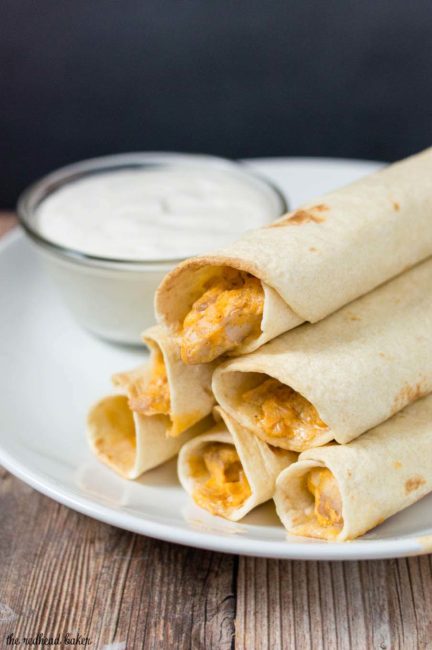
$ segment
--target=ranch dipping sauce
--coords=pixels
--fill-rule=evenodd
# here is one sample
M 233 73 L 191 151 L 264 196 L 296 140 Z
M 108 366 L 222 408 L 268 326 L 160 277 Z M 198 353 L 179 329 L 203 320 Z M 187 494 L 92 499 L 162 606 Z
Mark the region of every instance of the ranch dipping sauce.
M 17 208 L 20 222 L 35 248 L 45 268 L 52 277 L 71 312 L 82 327 L 105 340 L 131 345 L 142 345 L 141 331 L 154 324 L 154 295 L 167 272 L 173 269 L 182 259 L 223 247 L 241 236 L 244 232 L 272 222 L 286 211 L 285 199 L 271 183 L 250 171 L 246 165 L 211 156 L 168 152 L 133 152 L 80 161 L 54 171 L 29 186 L 20 197 Z
M 64 185 L 47 196 L 37 208 L 36 217 L 37 229 L 41 236 L 54 243 L 89 255 L 120 260 L 174 260 L 204 253 L 209 250 L 222 247 L 240 236 L 244 231 L 260 227 L 278 216 L 274 195 L 248 178 L 227 169 L 216 169 L 206 165 L 189 167 L 172 165 L 160 168 L 124 169 L 92 174 Z

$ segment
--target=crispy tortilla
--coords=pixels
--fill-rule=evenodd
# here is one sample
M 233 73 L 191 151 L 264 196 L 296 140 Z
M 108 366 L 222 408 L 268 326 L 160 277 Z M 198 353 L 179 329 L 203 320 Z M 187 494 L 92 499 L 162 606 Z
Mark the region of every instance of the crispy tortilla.
M 156 311 L 159 320 L 181 335 L 184 319 L 212 279 L 223 276 L 227 269 L 237 269 L 251 274 L 261 280 L 265 296 L 263 316 L 260 331 L 228 352 L 234 356 L 253 351 L 268 341 L 306 321 L 315 323 L 410 267 L 432 255 L 432 229 L 429 222 L 432 209 L 432 148 L 425 151 L 315 200 L 286 215 L 270 226 L 250 232 L 224 250 L 185 261 L 166 276 L 156 295 Z
M 276 479 L 279 473 L 298 458 L 296 454 L 271 447 L 257 438 L 216 406 L 215 413 L 219 420 L 210 431 L 191 440 L 182 447 L 178 459 L 178 473 L 181 484 L 189 495 L 194 496 L 196 501 L 212 513 L 236 522 L 258 505 L 272 498 Z M 207 489 L 208 479 L 202 461 L 202 457 L 206 450 L 212 451 L 217 446 L 232 447 L 241 466 L 240 477 L 236 476 L 237 484 L 241 479 L 244 498 L 240 501 L 238 485 L 234 491 L 221 493 L 226 486 L 218 486 L 219 490 L 214 490 L 214 485 Z
M 203 420 L 190 429 L 174 438 L 166 435 L 168 423 L 166 416 L 157 415 L 153 416 L 143 416 L 130 410 L 127 397 L 123 395 L 111 395 L 103 398 L 90 409 L 87 421 L 87 436 L 89 443 L 97 458 L 121 476 L 128 479 L 135 479 L 145 472 L 158 466 L 176 456 L 182 445 L 192 437 L 200 433 L 211 425 L 211 417 Z
M 135 405 L 138 412 L 140 403 L 139 395 L 145 395 L 150 379 L 149 372 L 162 354 L 167 378 L 167 386 L 169 394 L 169 410 L 160 414 L 168 415 L 170 423 L 167 429 L 168 435 L 177 436 L 208 415 L 211 411 L 215 402 L 211 389 L 211 379 L 215 364 L 202 364 L 191 366 L 185 365 L 180 358 L 179 346 L 176 338 L 162 326 L 154 326 L 143 333 L 142 337 L 150 350 L 150 357 L 149 366 L 142 366 L 134 370 L 113 375 L 113 384 L 131 397 L 131 407 Z M 144 415 L 154 414 L 143 412 Z
M 347 445 L 331 445 L 309 450 L 301 454 L 298 461 L 282 472 L 277 480 L 274 498 L 278 515 L 289 533 L 338 541 L 352 540 L 364 534 L 394 514 L 414 503 L 432 490 L 432 396 L 427 396 L 408 407 L 387 421 Z M 316 516 L 317 504 L 308 487 L 308 478 L 312 472 L 324 468 L 330 471 L 337 484 L 339 499 L 332 494 L 333 502 L 342 518 L 326 516 L 322 521 Z M 326 508 L 332 514 L 332 508 Z
M 432 259 L 422 263 L 314 325 L 307 324 L 283 335 L 253 353 L 225 363 L 216 370 L 213 379 L 213 390 L 217 401 L 225 411 L 270 444 L 297 451 L 325 444 L 331 440 L 346 443 L 387 419 L 416 399 L 432 391 Z M 308 436 L 308 429 L 296 431 L 296 423 L 285 427 L 283 411 L 291 404 L 282 391 L 278 391 L 286 403 L 273 404 L 269 402 L 257 404 L 255 388 L 271 378 L 314 407 L 321 424 Z M 293 404 L 294 414 L 305 409 L 305 405 Z M 282 414 L 278 421 L 277 408 Z M 310 409 L 305 413 L 311 417 Z

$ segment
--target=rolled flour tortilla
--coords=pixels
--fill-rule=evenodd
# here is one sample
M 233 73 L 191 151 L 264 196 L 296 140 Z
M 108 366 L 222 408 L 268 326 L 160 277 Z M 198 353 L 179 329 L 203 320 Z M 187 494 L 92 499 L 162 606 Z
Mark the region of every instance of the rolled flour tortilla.
M 128 479 L 135 479 L 145 472 L 158 466 L 176 456 L 182 445 L 192 437 L 201 433 L 211 426 L 211 417 L 206 418 L 176 437 L 167 436 L 167 417 L 162 415 L 144 416 L 130 410 L 128 400 L 125 395 L 112 395 L 104 398 L 94 405 L 89 412 L 87 422 L 87 435 L 89 443 L 97 458 L 121 476 Z
M 142 337 L 150 350 L 150 374 L 143 366 L 131 371 L 114 375 L 112 383 L 129 396 L 131 409 L 143 415 L 163 415 L 169 418 L 167 433 L 171 436 L 177 436 L 208 415 L 211 411 L 215 402 L 211 388 L 211 379 L 215 364 L 184 365 L 180 357 L 178 341 L 162 326 L 154 326 L 143 333 Z
M 316 322 L 432 254 L 432 231 L 430 217 L 432 210 L 432 148 L 306 204 L 267 227 L 251 232 L 224 250 L 185 261 L 166 276 L 157 293 L 156 310 L 158 319 L 180 335 L 183 359 L 188 363 L 208 362 L 225 352 L 234 355 L 251 352 L 273 338 L 305 321 Z
M 225 363 L 214 372 L 213 389 L 217 401 L 225 411 L 264 440 L 274 445 L 298 451 L 322 445 L 332 440 L 346 443 L 387 419 L 416 399 L 432 391 L 432 259 L 422 263 L 314 325 L 307 324 L 281 336 L 254 353 Z
M 153 327 L 146 331 L 143 337 L 150 349 L 150 362 L 130 371 L 114 375 L 112 380 L 118 394 L 105 397 L 92 407 L 88 416 L 87 433 L 90 444 L 98 458 L 124 477 L 132 479 L 175 456 L 186 441 L 210 427 L 212 422 L 211 412 L 214 402 L 211 387 L 212 365 L 185 366 L 181 361 L 175 339 L 166 333 L 162 327 Z
M 285 468 L 296 460 L 297 454 L 270 447 L 256 437 L 216 406 L 215 417 L 220 420 L 210 431 L 191 440 L 182 447 L 178 459 L 178 474 L 182 486 L 198 505 L 212 513 L 237 522 L 258 505 L 272 498 L 274 491 L 276 477 Z
M 278 515 L 289 533 L 338 541 L 351 540 L 362 535 L 396 513 L 412 504 L 432 490 L 432 396 L 427 396 L 408 407 L 387 421 L 347 445 L 331 445 L 306 451 L 300 455 L 299 460 L 281 473 L 277 480 L 274 498 Z

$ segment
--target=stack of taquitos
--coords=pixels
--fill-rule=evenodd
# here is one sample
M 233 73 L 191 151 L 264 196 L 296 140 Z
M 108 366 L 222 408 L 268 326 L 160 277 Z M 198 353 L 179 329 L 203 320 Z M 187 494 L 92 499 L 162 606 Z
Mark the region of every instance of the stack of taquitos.
M 339 487 L 340 475 L 365 436 L 350 442 L 373 427 L 380 432 L 380 424 L 422 395 L 432 391 L 432 261 L 421 262 L 432 255 L 432 148 L 367 178 L 310 203 L 272 225 L 248 235 L 224 251 L 185 262 L 167 276 L 156 296 L 156 311 L 161 324 L 153 356 L 151 377 L 141 371 L 118 375 L 115 382 L 126 395 L 108 398 L 108 405 L 123 404 L 117 431 L 127 429 L 123 420 L 129 414 L 129 441 L 136 440 L 127 470 L 116 461 L 124 446 L 124 438 L 113 453 L 112 415 L 107 415 L 105 400 L 94 407 L 89 419 L 92 444 L 104 461 L 130 478 L 176 454 L 185 441 L 178 463 L 180 482 L 202 508 L 231 519 L 238 519 L 256 505 L 273 496 L 276 476 L 281 470 L 276 497 L 282 521 L 294 533 L 341 539 L 354 537 L 430 490 L 428 479 L 406 499 L 383 500 L 381 511 L 379 498 L 372 518 L 361 517 L 362 503 L 355 512 L 361 526 L 345 523 L 346 486 Z M 208 425 L 201 419 L 211 411 L 210 377 L 215 367 L 214 360 L 223 361 L 226 355 L 241 357 L 224 363 L 214 373 L 212 389 L 219 405 L 213 430 L 194 437 Z M 378 436 L 383 453 L 392 442 L 401 448 L 398 416 L 388 420 L 385 437 Z M 297 493 L 308 507 L 306 520 L 299 520 L 295 501 Z M 163 346 L 170 349 L 178 371 L 177 378 L 166 372 L 168 355 Z M 176 410 L 172 395 L 185 390 L 187 407 Z M 326 466 L 326 453 L 337 454 L 338 471 Z M 138 418 L 144 418 L 145 428 L 152 422 L 153 441 L 139 432 L 143 425 Z M 316 454 L 318 459 L 310 472 L 298 470 Z M 159 449 L 156 460 L 144 461 L 153 445 Z M 353 482 L 360 490 L 366 474 L 360 472 Z M 409 481 L 416 454 L 413 450 L 405 481 Z M 208 399 L 194 405 L 196 391 L 206 394 Z M 299 477 L 301 487 L 290 489 L 291 477 Z M 157 364 L 157 355 L 165 359 L 165 374 Z M 419 446 L 424 451 L 429 440 L 426 432 Z M 168 406 L 166 395 L 160 386 L 170 384 Z M 159 387 L 150 400 L 149 387 Z M 289 507 L 282 506 L 289 491 Z M 303 452 L 297 464 L 295 452 Z
M 276 339 L 254 353 L 221 365 L 214 374 L 213 389 L 217 401 L 244 426 L 272 445 L 302 452 L 298 461 L 278 477 L 275 500 L 281 520 L 292 534 L 347 541 L 362 534 L 396 512 L 406 507 L 432 490 L 432 395 L 401 411 L 410 403 L 432 391 L 432 260 L 428 260 L 315 325 L 305 325 Z M 341 444 L 327 444 L 334 440 Z
M 226 249 L 216 253 L 187 260 L 167 275 L 156 295 L 156 311 L 160 321 L 179 334 L 183 359 L 188 363 L 209 362 L 224 353 L 236 355 L 251 352 L 273 338 L 305 321 L 316 322 L 432 254 L 432 148 L 307 204 L 281 218 L 270 226 L 249 233 Z
M 346 443 L 390 417 L 415 399 L 432 391 L 432 258 L 422 263 L 314 325 L 307 324 L 283 335 L 253 353 L 225 363 L 216 370 L 213 377 L 213 391 L 219 404 L 242 424 L 272 445 L 300 452 L 335 440 L 340 443 Z

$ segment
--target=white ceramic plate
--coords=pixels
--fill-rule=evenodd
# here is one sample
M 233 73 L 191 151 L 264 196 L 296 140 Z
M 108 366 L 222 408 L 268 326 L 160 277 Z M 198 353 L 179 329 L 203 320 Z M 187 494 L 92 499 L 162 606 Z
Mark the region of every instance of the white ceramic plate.
M 143 353 L 112 346 L 92 337 L 76 325 L 64 307 L 49 279 L 39 265 L 30 246 L 19 232 L 5 237 L 0 243 L 0 461 L 9 471 L 41 492 L 70 507 L 95 518 L 122 528 L 169 541 L 220 551 L 279 558 L 318 559 L 349 559 L 394 557 L 432 551 L 432 495 L 394 517 L 358 541 L 344 544 L 289 538 L 277 520 L 272 503 L 265 504 L 249 515 L 240 523 L 231 523 L 209 515 L 190 502 L 177 481 L 174 461 L 148 473 L 135 483 L 122 480 L 96 461 L 89 452 L 84 436 L 84 424 L 87 408 L 97 398 L 110 390 L 109 377 L 115 371 L 126 369 L 141 360 Z M 292 206 L 322 192 L 332 189 L 376 169 L 376 163 L 314 159 L 271 159 L 251 162 L 255 168 L 275 181 L 286 191 Z

